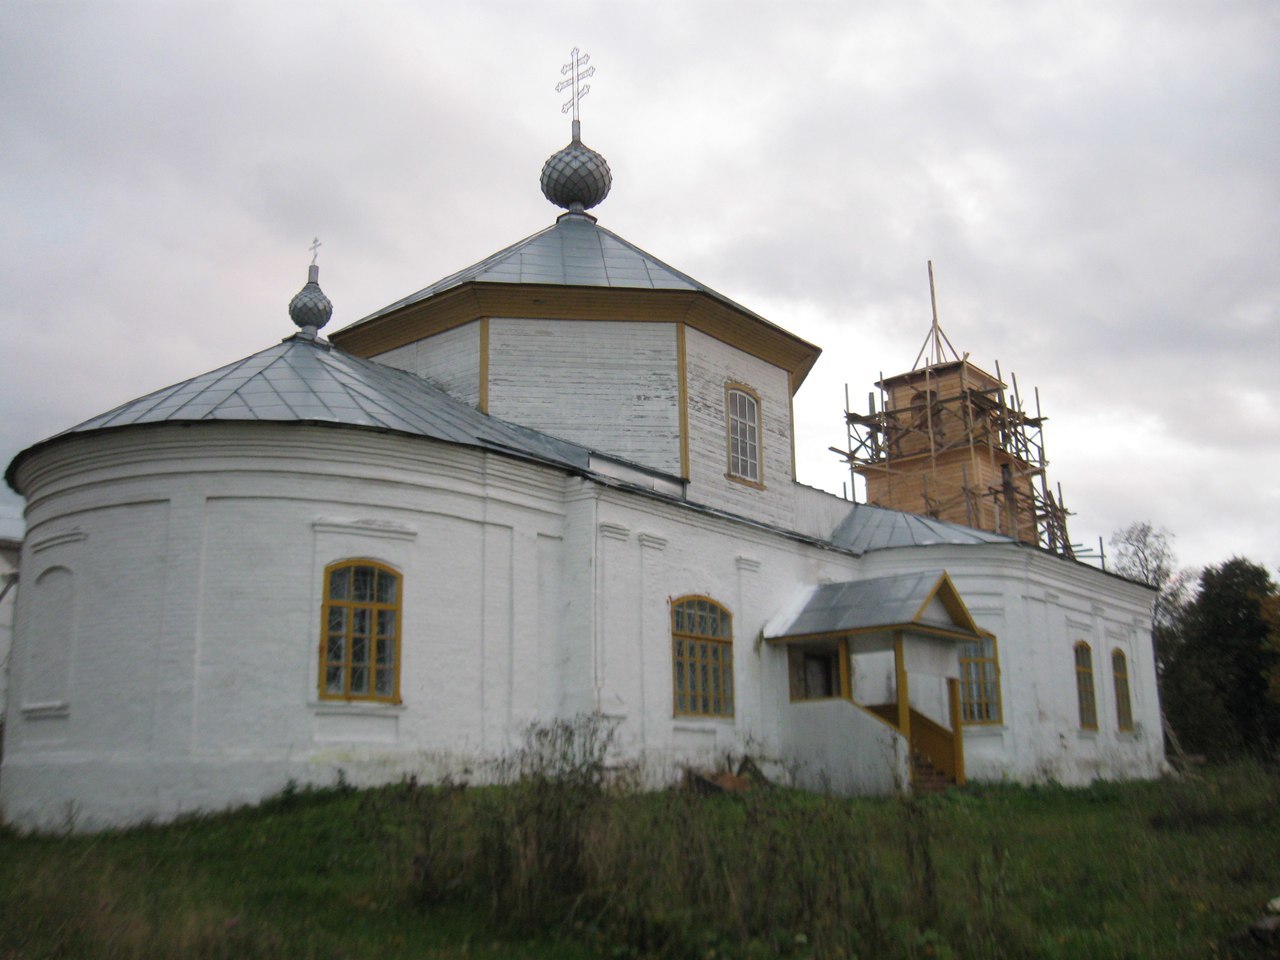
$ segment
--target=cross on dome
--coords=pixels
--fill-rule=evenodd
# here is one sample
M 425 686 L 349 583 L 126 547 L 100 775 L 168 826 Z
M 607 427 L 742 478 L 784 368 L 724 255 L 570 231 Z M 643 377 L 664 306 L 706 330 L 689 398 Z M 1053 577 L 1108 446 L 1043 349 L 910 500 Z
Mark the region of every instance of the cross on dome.
M 590 59 L 590 54 L 580 54 L 579 47 L 573 47 L 570 62 L 562 65 L 561 74 L 571 74 L 568 78 L 557 84 L 556 91 L 561 92 L 572 86 L 573 91 L 571 97 L 562 105 L 561 112 L 566 114 L 572 110 L 572 119 L 576 127 L 579 122 L 579 106 L 581 99 L 590 92 L 590 85 L 580 82 L 594 75 L 595 67 L 585 67 Z M 575 129 L 575 140 L 577 134 Z
M 291 319 L 301 329 L 298 335 L 304 339 L 315 339 L 317 332 L 328 323 L 333 311 L 332 303 L 320 288 L 318 281 L 318 267 L 316 260 L 321 243 L 317 236 L 309 247 L 312 252 L 312 260 L 308 270 L 308 281 L 304 286 L 291 300 L 288 308 Z
M 561 74 L 568 75 L 555 86 L 558 94 L 572 87 L 571 97 L 560 107 L 563 114 L 572 111 L 571 143 L 547 159 L 541 172 L 541 186 L 544 196 L 553 203 L 566 209 L 571 214 L 581 214 L 603 201 L 611 189 L 612 175 L 608 164 L 603 156 L 582 143 L 579 110 L 580 101 L 590 90 L 590 85 L 581 82 L 595 74 L 595 66 L 587 66 L 590 56 L 573 47 L 570 62 L 562 65 Z

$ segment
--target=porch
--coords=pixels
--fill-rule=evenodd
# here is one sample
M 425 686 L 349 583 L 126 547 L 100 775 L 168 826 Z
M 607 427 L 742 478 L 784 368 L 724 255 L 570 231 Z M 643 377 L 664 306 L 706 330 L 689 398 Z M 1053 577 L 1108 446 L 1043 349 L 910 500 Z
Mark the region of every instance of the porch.
M 765 627 L 764 641 L 786 653 L 789 690 L 782 731 L 785 749 L 811 768 L 799 778 L 808 785 L 845 792 L 938 792 L 965 782 L 959 644 L 986 636 L 974 622 L 944 570 L 807 588 Z

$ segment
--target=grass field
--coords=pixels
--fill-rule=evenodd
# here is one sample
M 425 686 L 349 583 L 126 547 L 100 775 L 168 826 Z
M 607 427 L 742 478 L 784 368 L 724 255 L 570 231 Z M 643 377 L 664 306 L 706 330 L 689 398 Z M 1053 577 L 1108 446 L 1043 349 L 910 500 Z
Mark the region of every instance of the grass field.
M 85 837 L 30 837 L 0 831 L 0 960 L 54 957 L 292 958 L 619 957 L 857 957 L 1180 958 L 1276 956 L 1234 938 L 1280 891 L 1280 770 L 1241 763 L 1205 771 L 1195 778 L 1131 784 L 1100 783 L 1086 789 L 974 787 L 923 801 L 829 799 L 770 787 L 732 796 L 617 792 L 592 781 L 535 777 L 497 788 L 395 786 L 374 791 L 289 791 L 259 807 L 170 825 Z

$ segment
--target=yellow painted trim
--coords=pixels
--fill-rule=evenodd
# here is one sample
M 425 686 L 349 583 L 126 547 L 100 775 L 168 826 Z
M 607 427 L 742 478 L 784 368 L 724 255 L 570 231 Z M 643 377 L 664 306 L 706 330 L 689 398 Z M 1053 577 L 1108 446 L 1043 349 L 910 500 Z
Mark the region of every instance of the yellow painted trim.
M 678 376 L 679 451 L 681 477 L 685 480 L 690 480 L 688 382 L 686 340 L 686 327 L 682 321 L 676 324 L 676 337 Z
M 324 597 L 321 610 L 318 687 L 318 698 L 324 700 L 400 703 L 400 671 L 401 661 L 404 581 L 400 572 L 387 564 L 367 558 L 342 559 L 324 568 Z M 331 573 L 341 569 L 366 567 L 389 574 L 396 581 L 395 603 L 379 603 L 375 601 L 335 600 L 330 595 Z M 353 613 L 357 609 L 367 609 L 370 613 L 368 694 L 352 693 L 350 689 L 352 666 L 351 662 Z M 395 633 L 391 636 L 392 650 L 392 693 L 388 696 L 376 695 L 377 641 L 379 637 L 377 630 L 378 612 L 389 610 L 395 612 Z M 348 611 L 342 663 L 330 664 L 327 654 L 329 611 L 335 605 Z M 343 692 L 339 694 L 327 692 L 326 669 L 331 665 L 341 667 L 343 674 Z
M 961 715 L 963 723 L 968 726 L 997 726 L 1003 724 L 1002 675 L 999 659 L 998 641 L 995 635 L 985 631 L 980 639 L 990 640 L 992 645 L 992 657 L 965 657 L 962 649 L 959 659 L 962 680 L 965 676 L 967 665 L 978 665 L 979 677 L 981 681 L 981 665 L 991 661 L 994 667 L 996 688 L 994 702 L 996 718 L 988 720 L 963 720 L 963 710 Z M 964 702 L 962 695 L 961 703 L 962 709 Z
M 765 643 L 775 647 L 818 640 L 829 639 L 850 638 L 878 633 L 887 633 L 898 630 L 908 630 L 915 634 L 958 641 L 970 641 L 978 637 L 988 637 L 994 639 L 994 635 L 985 632 L 972 634 L 912 621 L 906 623 L 884 624 L 846 630 L 819 632 L 807 634 L 765 638 Z
M 839 660 L 841 695 L 844 699 L 853 701 L 852 682 L 852 676 L 847 637 L 841 639 L 839 645 Z
M 759 317 L 734 308 L 699 292 L 687 291 L 469 282 L 379 317 L 357 323 L 330 334 L 330 340 L 346 351 L 362 357 L 372 357 L 483 317 L 642 322 L 682 322 L 792 374 L 792 390 L 798 390 L 821 353 L 820 348 Z
M 898 727 L 901 733 L 910 741 L 910 709 L 908 677 L 905 665 L 903 634 L 899 631 L 894 633 L 894 648 L 897 708 L 898 714 Z
M 479 393 L 478 404 L 480 412 L 487 414 L 489 410 L 489 369 L 490 357 L 489 318 L 485 317 L 479 320 L 480 325 L 479 334 Z
M 960 685 L 960 681 L 955 678 L 947 678 L 948 704 L 952 735 L 954 775 L 957 786 L 962 786 L 966 783 L 964 756 L 964 745 Z
M 1098 730 L 1096 686 L 1092 660 L 1092 649 L 1086 641 L 1078 641 L 1073 646 L 1073 660 L 1076 677 L 1079 723 L 1081 729 L 1094 731 Z M 1092 718 L 1090 723 L 1085 708 L 1087 701 Z M 1080 654 L 1083 650 L 1085 655 L 1083 665 Z
M 709 596 L 701 595 L 686 595 L 672 599 L 669 604 L 671 629 L 672 677 L 672 708 L 674 717 L 703 717 L 732 719 L 736 712 L 737 688 L 733 654 L 733 620 L 731 612 L 724 606 Z M 719 709 L 724 707 L 724 686 L 722 673 L 720 703 L 716 703 L 713 695 L 710 712 L 679 709 L 679 693 L 676 683 L 676 669 L 678 662 L 694 666 L 699 665 L 694 657 L 677 658 L 675 646 L 677 640 L 696 643 L 707 642 L 720 644 L 722 648 L 720 662 L 722 671 L 726 670 L 733 683 L 733 692 L 730 698 L 727 710 Z M 676 629 L 675 616 L 677 607 L 698 601 L 702 601 L 716 608 L 728 623 L 729 639 Z M 724 651 L 728 651 L 728 665 L 724 660 Z
M 797 475 L 796 434 L 794 404 L 794 397 L 796 389 L 793 383 L 794 377 L 793 373 L 788 371 L 789 396 L 788 401 L 789 425 L 789 434 L 791 453 L 791 480 L 796 481 Z
M 1122 732 L 1132 732 L 1135 728 L 1132 709 L 1132 703 L 1126 654 L 1118 647 L 1114 647 L 1111 654 L 1112 671 L 1117 713 L 1117 729 Z
M 764 470 L 764 407 L 758 392 L 748 385 L 734 381 L 725 381 L 725 402 L 726 458 L 728 465 L 725 475 L 727 479 L 740 484 L 762 490 L 766 489 Z M 733 453 L 731 398 L 735 392 L 751 398 L 755 404 L 756 418 L 757 478 L 753 479 L 736 474 L 733 470 Z
M 928 593 L 912 618 L 912 622 L 918 622 L 936 596 L 957 625 L 975 634 L 982 633 L 963 601 L 948 573 L 944 570 L 939 579 Z

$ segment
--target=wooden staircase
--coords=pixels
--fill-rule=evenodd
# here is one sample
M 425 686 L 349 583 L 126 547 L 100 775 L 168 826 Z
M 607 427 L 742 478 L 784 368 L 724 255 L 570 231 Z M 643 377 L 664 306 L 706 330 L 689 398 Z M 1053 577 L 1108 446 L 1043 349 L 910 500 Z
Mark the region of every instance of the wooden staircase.
M 912 792 L 917 796 L 941 794 L 958 784 L 955 739 L 951 731 L 913 709 L 910 713 L 911 777 Z M 896 728 L 898 716 L 896 704 L 880 704 L 866 707 Z
M 928 756 L 917 751 L 912 752 L 912 791 L 915 796 L 936 795 L 944 793 L 950 788 L 956 786 L 955 778 L 937 767 L 932 763 Z

